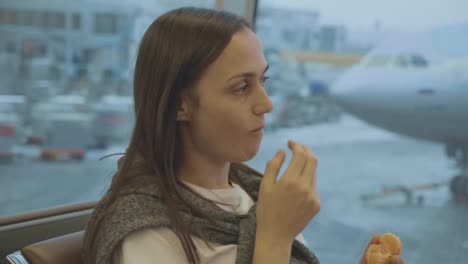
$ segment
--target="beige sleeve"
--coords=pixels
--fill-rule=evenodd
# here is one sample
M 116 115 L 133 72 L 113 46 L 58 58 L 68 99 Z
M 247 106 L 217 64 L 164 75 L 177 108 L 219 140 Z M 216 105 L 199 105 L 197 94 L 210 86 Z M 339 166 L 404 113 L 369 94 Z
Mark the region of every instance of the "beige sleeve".
M 129 264 L 133 263 L 146 264 L 162 263 L 179 264 L 184 264 L 188 263 L 182 246 L 179 240 L 173 231 L 167 228 L 156 228 L 154 229 L 145 229 L 136 232 L 126 237 L 120 246 L 114 251 L 113 260 L 113 264 Z
M 306 241 L 302 233 L 302 231 L 296 238 L 296 239 L 306 246 L 308 246 Z
M 145 264 L 163 263 L 172 264 L 188 264 L 182 245 L 174 232 L 168 228 L 155 228 L 151 229 L 145 229 L 136 232 L 126 237 L 120 246 L 115 251 L 113 255 L 113 264 L 130 264 L 134 263 Z M 213 243 L 215 250 L 213 251 L 202 242 L 201 239 L 194 237 L 194 241 L 201 255 L 201 263 L 232 263 L 236 261 L 237 245 L 220 245 Z M 295 238 L 307 246 L 302 233 Z

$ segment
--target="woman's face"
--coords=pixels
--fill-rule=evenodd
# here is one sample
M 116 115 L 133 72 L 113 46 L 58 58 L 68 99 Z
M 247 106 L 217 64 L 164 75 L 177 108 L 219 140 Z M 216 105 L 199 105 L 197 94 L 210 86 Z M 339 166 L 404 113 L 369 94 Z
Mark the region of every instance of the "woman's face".
M 195 92 L 198 104 L 191 103 L 188 131 L 193 146 L 198 152 L 220 161 L 240 162 L 248 160 L 254 157 L 259 148 L 263 134 L 263 127 L 265 123 L 264 114 L 272 110 L 272 104 L 263 86 L 267 65 L 260 42 L 252 31 L 245 29 L 233 35 L 231 40 L 226 48 L 213 64 L 209 67 L 195 87 Z

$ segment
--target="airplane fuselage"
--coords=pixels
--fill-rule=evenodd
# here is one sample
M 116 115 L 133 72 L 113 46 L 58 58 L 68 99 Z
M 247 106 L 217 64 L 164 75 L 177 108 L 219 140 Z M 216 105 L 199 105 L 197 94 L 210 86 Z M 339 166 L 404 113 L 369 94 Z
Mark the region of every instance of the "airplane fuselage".
M 352 69 L 339 78 L 333 87 L 332 91 L 338 103 L 348 112 L 369 123 L 393 132 L 417 138 L 433 141 L 443 142 L 449 144 L 468 147 L 468 82 L 465 78 L 454 73 L 441 72 L 433 69 L 381 68 L 368 68 L 359 66 Z

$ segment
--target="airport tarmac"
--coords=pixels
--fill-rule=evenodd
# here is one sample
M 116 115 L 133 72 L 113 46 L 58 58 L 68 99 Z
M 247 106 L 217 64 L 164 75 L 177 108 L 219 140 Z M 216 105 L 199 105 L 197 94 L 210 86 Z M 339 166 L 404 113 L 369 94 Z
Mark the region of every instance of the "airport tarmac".
M 303 232 L 309 246 L 323 263 L 343 264 L 356 263 L 365 246 L 374 233 L 392 232 L 400 236 L 403 243 L 403 255 L 409 264 L 459 264 L 466 263 L 468 256 L 468 206 L 454 204 L 446 187 L 414 193 L 415 197 L 423 197 L 423 203 L 406 203 L 405 196 L 401 193 L 365 202 L 360 199 L 361 195 L 380 191 L 383 186 L 414 186 L 422 184 L 447 182 L 456 172 L 451 161 L 446 158 L 442 145 L 405 138 L 370 126 L 345 114 L 338 122 L 266 132 L 259 153 L 249 164 L 262 172 L 265 164 L 279 148 L 286 149 L 287 139 L 293 139 L 309 146 L 318 158 L 317 182 L 322 211 L 310 223 Z M 116 156 L 99 161 L 99 157 L 111 153 L 121 152 L 123 148 L 117 148 L 88 152 L 84 161 L 69 161 L 43 162 L 36 159 L 33 150 L 23 149 L 23 157 L 10 164 L 0 164 L 0 216 L 13 214 L 44 207 L 96 199 L 103 194 L 115 168 Z

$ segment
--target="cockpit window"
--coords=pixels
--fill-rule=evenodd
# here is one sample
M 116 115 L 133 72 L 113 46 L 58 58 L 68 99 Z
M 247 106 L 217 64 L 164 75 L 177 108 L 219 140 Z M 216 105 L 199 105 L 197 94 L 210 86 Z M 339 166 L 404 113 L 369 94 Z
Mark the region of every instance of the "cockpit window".
M 410 60 L 411 66 L 419 68 L 427 67 L 428 65 L 428 61 L 423 57 L 419 55 L 410 55 Z
M 398 55 L 395 59 L 394 64 L 395 66 L 400 67 L 408 67 L 408 60 L 406 56 L 402 55 Z
M 427 59 L 426 59 L 422 56 L 418 54 L 401 54 L 396 56 L 395 56 L 393 60 L 392 66 L 402 68 L 409 68 L 407 67 L 416 68 L 423 68 L 428 67 L 429 64 Z
M 399 54 L 387 55 L 377 54 L 370 57 L 364 64 L 368 67 L 378 67 L 389 66 L 400 68 L 425 68 L 429 66 L 428 60 L 422 56 L 418 54 Z
M 366 66 L 383 66 L 388 65 L 390 61 L 390 57 L 382 55 L 375 55 L 370 58 L 367 63 Z

